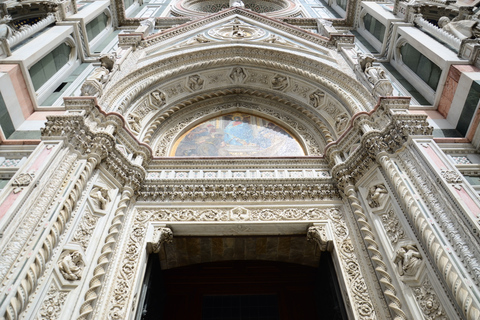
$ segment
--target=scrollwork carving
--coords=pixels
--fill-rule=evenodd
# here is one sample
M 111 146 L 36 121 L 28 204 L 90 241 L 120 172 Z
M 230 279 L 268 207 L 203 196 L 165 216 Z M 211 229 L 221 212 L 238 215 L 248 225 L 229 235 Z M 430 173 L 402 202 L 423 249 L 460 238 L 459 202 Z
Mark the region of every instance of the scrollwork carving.
M 383 224 L 388 237 L 392 244 L 396 244 L 399 240 L 401 240 L 405 238 L 405 233 L 402 227 L 398 218 L 393 210 L 389 210 L 387 213 L 381 216 L 381 220 Z
M 421 286 L 413 288 L 413 292 L 416 299 L 421 309 L 426 320 L 446 320 L 448 319 L 439 301 L 437 296 L 434 291 L 428 279 L 426 279 Z
M 39 311 L 39 316 L 35 319 L 40 320 L 54 320 L 58 319 L 58 318 L 61 313 L 62 308 L 67 298 L 68 292 L 59 291 L 53 284 L 49 290 L 40 310 Z

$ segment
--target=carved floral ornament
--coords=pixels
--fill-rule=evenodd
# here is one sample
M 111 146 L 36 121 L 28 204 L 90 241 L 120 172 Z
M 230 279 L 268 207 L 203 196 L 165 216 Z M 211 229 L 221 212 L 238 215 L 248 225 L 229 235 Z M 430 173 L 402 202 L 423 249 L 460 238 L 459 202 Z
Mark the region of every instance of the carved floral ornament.
M 356 319 L 377 319 L 373 302 L 370 297 L 371 289 L 363 277 L 357 256 L 357 249 L 351 240 L 347 226 L 344 220 L 344 215 L 337 209 L 295 208 L 271 210 L 267 209 L 247 209 L 239 207 L 229 209 L 225 208 L 211 209 L 197 211 L 196 209 L 147 209 L 139 208 L 134 219 L 125 249 L 121 254 L 122 264 L 115 276 L 113 294 L 110 298 L 108 307 L 109 311 L 109 317 L 113 319 L 123 319 L 127 317 L 129 306 L 128 302 L 132 299 L 136 275 L 138 275 L 138 260 L 144 250 L 144 243 L 160 244 L 171 240 L 172 230 L 163 226 L 158 226 L 154 232 L 151 239 L 145 239 L 148 235 L 148 225 L 167 221 L 177 214 L 184 215 L 180 212 L 190 212 L 189 217 L 197 217 L 198 221 L 212 221 L 212 214 L 217 215 L 221 221 L 226 221 L 219 217 L 224 217 L 229 221 L 238 221 L 239 217 L 243 220 L 263 221 L 258 219 L 262 213 L 267 216 L 272 216 L 274 220 L 282 220 L 294 217 L 294 220 L 302 220 L 309 216 L 311 219 L 328 221 L 331 226 L 331 232 L 323 233 L 322 224 L 311 232 L 319 232 L 319 237 L 327 236 L 327 241 L 331 241 L 337 253 L 339 265 L 344 275 L 345 286 L 352 310 Z

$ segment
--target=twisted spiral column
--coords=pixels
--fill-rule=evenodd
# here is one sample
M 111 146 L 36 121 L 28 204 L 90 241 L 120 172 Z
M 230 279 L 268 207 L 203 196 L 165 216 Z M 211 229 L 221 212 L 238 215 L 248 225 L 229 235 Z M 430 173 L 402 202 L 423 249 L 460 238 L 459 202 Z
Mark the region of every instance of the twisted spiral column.
M 480 319 L 480 312 L 478 302 L 468 289 L 467 286 L 448 257 L 448 255 L 418 206 L 416 201 L 411 193 L 403 181 L 395 165 L 388 155 L 383 155 L 379 157 L 379 161 L 390 180 L 400 197 L 400 199 L 405 207 L 408 214 L 423 242 L 434 261 L 440 273 L 466 318 L 476 320 Z
M 68 195 L 42 246 L 38 251 L 35 256 L 34 262 L 30 265 L 26 274 L 19 284 L 15 294 L 11 299 L 3 317 L 8 320 L 14 320 L 18 319 L 22 311 L 24 311 L 29 301 L 31 295 L 35 290 L 38 284 L 38 280 L 42 275 L 45 270 L 45 265 L 51 260 L 53 249 L 56 247 L 61 236 L 65 230 L 65 224 L 69 221 L 74 208 L 94 170 L 99 160 L 97 157 L 92 156 L 88 158 L 84 168 L 71 191 Z
M 110 226 L 103 246 L 101 250 L 101 254 L 97 260 L 97 265 L 94 270 L 92 278 L 89 283 L 89 288 L 85 294 L 85 300 L 80 309 L 80 315 L 76 320 L 84 320 L 89 319 L 93 310 L 93 305 L 97 297 L 97 290 L 101 287 L 102 283 L 101 281 L 103 276 L 106 272 L 106 270 L 110 261 L 109 259 L 115 248 L 118 234 L 121 231 L 122 225 L 128 204 L 133 194 L 133 189 L 129 186 L 125 186 L 122 195 Z
M 371 255 L 371 259 L 375 264 L 375 269 L 380 277 L 380 281 L 385 288 L 384 291 L 384 295 L 390 300 L 389 307 L 395 315 L 394 320 L 404 320 L 408 318 L 403 311 L 401 302 L 397 296 L 396 290 L 393 284 L 386 265 L 382 256 L 379 250 L 379 247 L 375 240 L 375 237 L 355 191 L 353 184 L 348 184 L 345 188 L 345 194 L 354 210 L 355 215 L 364 239 L 367 245 L 367 248 Z

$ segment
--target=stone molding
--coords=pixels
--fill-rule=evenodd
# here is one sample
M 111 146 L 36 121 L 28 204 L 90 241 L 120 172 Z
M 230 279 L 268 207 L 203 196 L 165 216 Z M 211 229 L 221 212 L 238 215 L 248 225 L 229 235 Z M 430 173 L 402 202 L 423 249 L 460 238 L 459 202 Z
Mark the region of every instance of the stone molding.
M 297 208 L 275 210 L 274 221 L 283 220 L 286 214 L 290 216 L 309 216 L 317 219 L 329 221 L 332 226 L 331 236 L 336 250 L 348 297 L 352 305 L 351 310 L 356 319 L 377 319 L 369 289 L 361 273 L 359 263 L 356 256 L 358 253 L 349 236 L 349 232 L 344 220 L 343 214 L 337 209 Z M 127 317 L 130 303 L 134 297 L 131 289 L 141 278 L 136 261 L 146 254 L 147 233 L 148 225 L 152 223 L 168 223 L 168 219 L 178 210 L 166 209 L 155 210 L 137 208 L 138 211 L 133 222 L 132 231 L 129 235 L 121 257 L 122 262 L 115 275 L 116 280 L 108 308 L 110 319 L 121 319 Z M 231 209 L 220 208 L 213 210 L 217 211 L 218 217 L 222 221 L 236 219 L 237 215 L 233 214 Z M 202 221 L 210 221 L 210 215 L 197 213 L 195 209 L 190 209 L 193 216 L 197 216 Z M 259 210 L 253 209 L 251 218 L 246 218 L 253 220 Z
M 190 53 L 175 56 L 175 58 L 167 58 L 136 69 L 128 74 L 124 74 L 121 78 L 117 77 L 111 80 L 107 86 L 109 90 L 100 101 L 101 105 L 109 106 L 109 110 L 117 110 L 122 114 L 126 112 L 128 106 L 141 97 L 148 88 L 156 87 L 158 83 L 167 81 L 179 76 L 197 73 L 203 71 L 207 68 L 213 68 L 217 66 L 246 66 L 264 68 L 277 72 L 288 73 L 293 76 L 315 83 L 331 92 L 346 106 L 351 114 L 371 108 L 374 104 L 372 96 L 360 83 L 341 71 L 319 61 L 311 61 L 303 57 L 299 60 L 297 55 L 287 52 L 279 52 L 273 49 L 245 47 L 241 46 L 233 48 L 229 47 L 218 49 L 206 49 L 196 52 L 194 56 Z M 271 55 L 278 57 L 275 61 L 270 60 Z
M 441 277 L 455 299 L 465 317 L 469 319 L 478 319 L 480 316 L 480 311 L 478 302 L 472 294 L 463 276 L 461 276 L 452 262 L 449 254 L 446 250 L 422 211 L 417 204 L 415 199 L 406 185 L 392 160 L 386 155 L 379 157 L 379 161 L 395 189 L 397 193 L 402 195 L 400 201 L 405 208 L 409 218 L 418 234 L 420 240 L 431 257 L 435 257 L 434 262 L 440 273 Z M 456 229 L 454 233 L 457 238 L 459 234 Z

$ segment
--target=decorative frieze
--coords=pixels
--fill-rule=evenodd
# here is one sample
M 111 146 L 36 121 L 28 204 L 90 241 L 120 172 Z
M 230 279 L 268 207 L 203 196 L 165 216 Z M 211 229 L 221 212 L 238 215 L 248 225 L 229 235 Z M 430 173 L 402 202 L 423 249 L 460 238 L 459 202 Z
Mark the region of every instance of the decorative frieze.
M 199 201 L 309 201 L 330 200 L 339 199 L 340 196 L 336 187 L 327 183 L 323 184 L 311 183 L 307 184 L 287 183 L 256 184 L 252 183 L 246 184 L 203 184 L 183 184 L 182 185 L 152 184 L 145 185 L 137 192 L 145 201 L 150 200 L 183 202 L 190 201 L 194 202 Z
M 406 239 L 405 238 L 405 232 L 403 229 L 397 216 L 393 210 L 389 210 L 389 211 L 381 216 L 381 220 L 387 235 L 392 245 L 394 245 L 400 240 Z
M 85 210 L 85 213 L 72 239 L 72 242 L 80 244 L 85 251 L 87 248 L 99 218 L 98 216 L 92 214 L 89 210 Z

